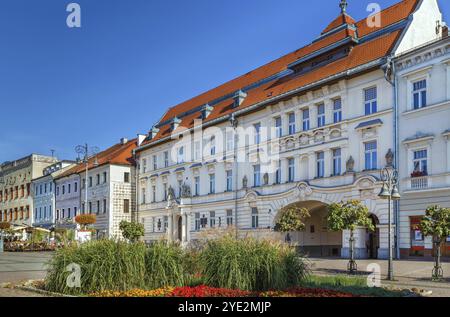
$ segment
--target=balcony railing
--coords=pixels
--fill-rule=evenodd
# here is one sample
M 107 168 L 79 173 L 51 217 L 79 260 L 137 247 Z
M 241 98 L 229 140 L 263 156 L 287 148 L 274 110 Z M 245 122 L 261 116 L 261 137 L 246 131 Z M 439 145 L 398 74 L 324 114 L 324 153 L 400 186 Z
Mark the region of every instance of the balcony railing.
M 411 189 L 417 190 L 418 189 L 425 189 L 429 188 L 429 177 L 427 176 L 422 176 L 418 177 L 412 177 L 411 180 Z

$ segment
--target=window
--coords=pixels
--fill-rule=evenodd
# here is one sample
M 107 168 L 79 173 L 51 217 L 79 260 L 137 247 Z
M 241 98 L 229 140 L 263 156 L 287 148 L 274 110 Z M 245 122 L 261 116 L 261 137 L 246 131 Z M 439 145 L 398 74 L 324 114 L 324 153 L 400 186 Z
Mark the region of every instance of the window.
M 196 141 L 194 144 L 194 160 L 197 161 L 201 160 L 201 143 L 200 141 Z
M 318 112 L 317 123 L 318 127 L 321 127 L 325 125 L 325 105 L 323 104 L 319 104 L 317 107 Z
M 141 200 L 141 204 L 146 204 L 146 190 L 147 189 L 143 188 L 141 190 L 141 198 L 142 196 Z
M 260 132 L 261 128 L 261 124 L 259 123 L 255 124 L 254 123 L 255 134 L 254 139 L 254 143 L 256 144 L 260 144 L 261 138 Z
M 342 103 L 341 99 L 335 99 L 333 102 L 333 122 L 336 123 L 341 122 L 342 120 Z
M 100 201 L 97 201 L 97 208 L 96 213 L 97 215 L 100 214 L 100 207 L 101 209 Z
M 296 130 L 295 123 L 295 113 L 290 113 L 288 116 L 288 131 L 290 135 L 295 134 Z
M 78 216 L 77 215 L 77 207 L 74 207 L 74 217 Z M 51 216 L 51 207 L 50 209 L 50 218 Z
M 233 179 L 232 170 L 227 170 L 226 173 L 226 180 L 227 178 L 226 186 L 226 190 L 228 191 L 232 191 L 233 189 L 232 183 Z
M 295 160 L 294 158 L 290 158 L 289 160 L 288 158 L 288 182 L 294 182 L 295 176 Z
M 280 161 L 279 159 L 278 164 L 275 177 L 275 183 L 277 184 L 281 184 L 281 159 Z
M 234 132 L 232 131 L 227 131 L 226 134 L 226 147 L 227 151 L 232 151 L 234 148 Z
M 255 207 L 253 207 L 251 212 L 252 214 L 252 228 L 255 229 L 259 227 L 259 222 L 258 209 Z
M 333 175 L 336 176 L 341 175 L 341 149 L 334 149 L 333 152 Z
M 89 177 L 89 187 L 92 187 L 93 185 L 93 181 L 92 177 Z
M 212 156 L 216 154 L 216 147 L 215 136 L 212 136 L 210 139 L 210 155 Z
M 200 229 L 200 213 L 196 212 L 198 213 L 195 213 L 195 231 L 199 231 Z
M 413 156 L 414 154 L 413 159 L 414 173 L 420 173 L 424 176 L 428 175 L 427 158 L 427 149 L 423 150 L 414 151 Z
M 158 168 L 157 156 L 155 155 L 153 155 L 153 170 L 157 170 Z
M 209 193 L 212 194 L 216 193 L 215 192 L 215 174 L 210 174 L 209 177 L 210 189 Z
M 147 161 L 144 157 L 144 159 L 142 159 L 142 173 L 146 173 L 147 171 Z
M 168 191 L 167 183 L 164 183 L 163 186 L 163 200 L 166 201 L 167 201 Z
M 182 186 L 183 182 L 184 181 L 180 180 L 178 182 L 178 198 L 180 198 L 182 193 Z
M 74 184 L 74 192 L 77 192 L 78 190 L 78 184 L 76 181 Z
M 365 115 L 369 115 L 377 112 L 377 89 L 376 87 L 372 87 L 364 90 L 365 110 Z
M 373 142 L 369 142 L 364 144 L 365 152 L 365 170 L 373 170 L 377 169 L 377 142 L 375 141 Z
M 124 199 L 124 203 L 123 201 L 124 207 L 124 213 L 129 213 L 130 209 L 130 203 L 129 199 Z
M 92 202 L 89 202 L 88 204 L 89 208 L 88 213 L 91 214 L 92 214 Z
M 183 163 L 184 163 L 184 147 L 182 146 L 183 147 L 179 147 L 177 153 L 178 154 L 177 157 L 177 162 L 178 164 Z
M 413 105 L 414 109 L 417 109 L 425 107 L 427 103 L 427 83 L 425 79 L 413 83 Z
M 128 172 L 124 172 L 124 181 L 125 183 L 129 183 L 130 181 L 130 173 Z
M 310 114 L 309 109 L 305 109 L 302 111 L 303 121 L 303 131 L 306 131 L 310 129 Z
M 62 193 L 64 196 L 65 192 L 65 185 L 63 185 L 62 188 Z M 41 188 L 42 190 L 42 185 Z M 41 194 L 42 194 L 42 193 L 41 192 Z
M 86 208 L 84 207 L 86 207 L 84 202 L 83 204 L 82 202 L 82 213 L 84 214 L 86 210 Z
M 107 183 L 107 172 L 103 172 L 103 183 Z
M 317 178 L 323 178 L 325 173 L 324 168 L 324 152 L 319 152 L 316 154 L 317 160 Z
M 278 138 L 282 137 L 282 121 L 281 117 L 276 117 L 275 120 L 276 136 Z
M 100 174 L 97 174 L 96 177 L 97 181 L 96 185 L 100 185 L 100 181 L 101 179 Z
M 215 226 L 216 220 L 215 211 L 210 211 L 210 228 L 214 228 Z
M 156 186 L 152 186 L 152 203 L 155 203 L 156 201 Z
M 169 165 L 169 153 L 170 152 L 166 151 L 164 153 L 164 167 L 168 167 Z
M 71 192 L 71 184 L 68 184 L 68 194 L 72 193 Z
M 261 186 L 261 180 L 260 169 L 260 165 L 258 164 L 253 166 L 254 172 L 254 187 L 258 187 Z
M 86 179 L 83 178 L 81 186 L 82 186 L 82 189 L 86 188 Z
M 44 185 L 44 193 L 47 193 L 47 186 L 48 186 L 46 182 Z M 21 192 L 21 197 L 23 197 L 23 184 L 21 187 L 22 191 Z
M 200 194 L 200 177 L 198 176 L 197 175 L 194 179 L 194 194 L 195 196 L 199 196 Z
M 168 216 L 164 216 L 163 221 L 164 219 L 164 232 L 167 232 L 168 226 Z
M 227 226 L 229 227 L 233 225 L 233 217 L 232 210 L 228 210 L 226 211 L 227 219 L 226 217 L 227 221 Z

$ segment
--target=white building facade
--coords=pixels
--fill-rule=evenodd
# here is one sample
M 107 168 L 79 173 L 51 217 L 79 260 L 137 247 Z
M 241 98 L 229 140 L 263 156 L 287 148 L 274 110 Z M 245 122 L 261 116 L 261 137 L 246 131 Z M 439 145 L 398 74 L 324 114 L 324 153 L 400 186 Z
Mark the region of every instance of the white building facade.
M 400 249 L 402 258 L 418 256 L 428 257 L 434 254 L 434 247 L 431 237 L 424 237 L 418 226 L 428 206 L 437 205 L 449 208 L 450 204 L 450 39 L 447 34 L 443 38 L 403 54 L 396 59 L 398 93 L 399 123 L 399 167 L 402 198 L 400 202 Z M 450 256 L 450 236 L 443 248 L 443 255 Z
M 81 194 L 80 184 L 81 184 L 79 175 L 73 171 L 74 167 L 56 177 L 55 178 L 55 216 L 56 228 L 67 229 L 71 229 L 73 230 L 77 228 L 74 219 L 80 212 L 80 204 Z
M 356 229 L 356 256 L 360 258 L 385 258 L 388 254 L 388 202 L 377 197 L 381 187 L 380 169 L 394 164 L 395 151 L 394 132 L 394 88 L 389 79 L 391 66 L 390 57 L 437 38 L 434 22 L 442 20 L 436 1 L 408 1 L 398 4 L 407 15 L 393 18 L 392 10 L 400 10 L 396 6 L 382 11 L 382 16 L 393 20 L 375 30 L 368 30 L 364 21 L 355 22 L 345 11 L 323 31 L 321 36 L 310 45 L 218 88 L 170 109 L 152 129 L 147 138 L 136 150 L 137 167 L 137 215 L 146 228 L 145 240 L 149 242 L 164 239 L 187 243 L 207 237 L 209 229 L 232 227 L 237 235 L 272 236 L 278 210 L 293 203 L 309 209 L 311 214 L 304 231 L 291 233 L 292 241 L 311 256 L 348 256 L 349 232 L 330 232 L 325 221 L 328 204 L 353 199 L 361 200 L 369 209 L 376 231 L 371 233 L 365 228 Z M 275 71 L 271 67 L 282 63 L 286 64 Z
M 54 227 L 56 218 L 55 215 L 55 203 L 56 205 L 55 196 L 55 182 L 54 177 L 62 173 L 73 165 L 73 162 L 67 161 L 60 161 L 49 166 L 43 170 L 43 176 L 32 181 L 33 203 L 34 208 L 33 227 L 51 228 Z

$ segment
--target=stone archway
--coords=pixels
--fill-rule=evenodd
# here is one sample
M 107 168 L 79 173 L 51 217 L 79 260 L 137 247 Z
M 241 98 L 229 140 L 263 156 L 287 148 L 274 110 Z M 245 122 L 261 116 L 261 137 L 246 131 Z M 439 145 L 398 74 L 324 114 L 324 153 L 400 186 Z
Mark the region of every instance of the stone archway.
M 380 247 L 380 230 L 379 225 L 380 223 L 378 218 L 375 214 L 371 214 L 370 217 L 372 221 L 372 223 L 375 229 L 374 231 L 370 231 L 366 228 L 366 240 L 367 258 L 372 259 L 378 259 L 378 251 Z
M 303 231 L 293 232 L 289 233 L 289 239 L 291 244 L 296 245 L 299 251 L 311 257 L 341 257 L 342 241 L 342 232 L 335 232 L 329 231 L 327 227 L 326 218 L 328 211 L 328 205 L 319 201 L 309 200 L 311 201 L 302 201 L 293 203 L 287 206 L 294 205 L 299 208 L 306 208 L 309 210 L 311 217 L 305 220 L 305 228 Z

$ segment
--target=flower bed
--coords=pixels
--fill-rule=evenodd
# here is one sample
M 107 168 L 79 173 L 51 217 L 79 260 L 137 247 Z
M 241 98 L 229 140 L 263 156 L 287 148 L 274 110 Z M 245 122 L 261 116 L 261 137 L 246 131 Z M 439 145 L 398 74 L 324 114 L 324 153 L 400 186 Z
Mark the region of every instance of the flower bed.
M 152 290 L 148 290 L 136 289 L 122 292 L 114 291 L 106 291 L 90 294 L 91 297 L 193 297 L 197 298 L 202 297 L 355 297 L 353 294 L 330 290 L 311 288 L 294 288 L 284 291 L 268 291 L 260 293 L 240 290 L 236 290 L 221 288 L 215 288 L 201 285 L 194 287 L 169 287 Z

